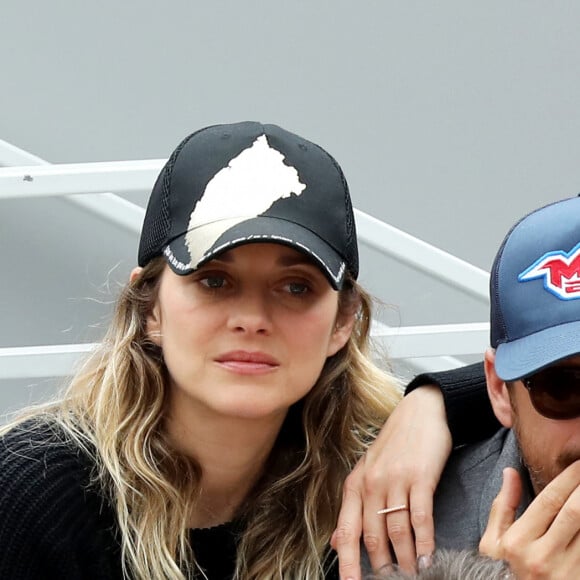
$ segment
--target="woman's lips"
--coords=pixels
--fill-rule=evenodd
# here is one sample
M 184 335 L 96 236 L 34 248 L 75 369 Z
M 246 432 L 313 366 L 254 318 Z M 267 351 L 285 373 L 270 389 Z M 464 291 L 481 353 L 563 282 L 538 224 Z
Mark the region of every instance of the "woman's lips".
M 280 363 L 273 357 L 263 352 L 237 351 L 232 351 L 219 356 L 215 360 L 220 366 L 226 369 L 243 374 L 261 374 L 270 372 L 278 367 Z

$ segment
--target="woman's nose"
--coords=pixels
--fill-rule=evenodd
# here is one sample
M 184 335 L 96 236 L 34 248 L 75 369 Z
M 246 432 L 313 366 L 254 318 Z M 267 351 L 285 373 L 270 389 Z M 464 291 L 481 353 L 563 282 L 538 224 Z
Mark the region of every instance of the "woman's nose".
M 266 334 L 270 332 L 271 328 L 271 322 L 268 301 L 261 293 L 255 292 L 250 295 L 246 294 L 231 305 L 231 312 L 228 326 L 233 330 L 240 332 L 244 332 L 260 334 Z

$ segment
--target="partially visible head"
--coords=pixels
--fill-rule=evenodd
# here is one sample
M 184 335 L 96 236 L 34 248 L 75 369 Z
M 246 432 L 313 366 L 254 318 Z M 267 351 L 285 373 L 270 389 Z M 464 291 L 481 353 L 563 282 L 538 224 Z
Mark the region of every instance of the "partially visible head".
M 486 369 L 488 388 L 495 414 L 505 427 L 513 427 L 536 492 L 541 489 L 570 463 L 580 457 L 580 317 L 580 198 L 576 197 L 554 203 L 532 212 L 515 224 L 503 241 L 492 267 L 490 285 L 491 319 L 491 347 L 486 354 Z
M 415 573 L 407 573 L 401 570 L 387 570 L 364 580 L 507 580 L 512 578 L 507 564 L 503 561 L 494 560 L 482 555 L 475 551 L 469 551 L 437 550 L 433 555 L 431 564 L 428 568 L 422 569 Z

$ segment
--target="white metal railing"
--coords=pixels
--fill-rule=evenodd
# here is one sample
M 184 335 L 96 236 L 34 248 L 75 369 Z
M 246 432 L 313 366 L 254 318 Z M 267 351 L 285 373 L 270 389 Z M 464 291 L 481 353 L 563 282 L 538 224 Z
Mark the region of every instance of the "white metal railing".
M 118 193 L 133 192 L 151 188 L 166 160 L 151 160 L 103 162 L 44 165 L 21 167 L 5 167 L 0 170 L 2 183 L 0 187 L 0 198 L 21 198 L 88 193 L 98 193 L 112 190 Z
M 0 377 L 4 379 L 54 377 L 68 376 L 73 372 L 76 364 L 94 348 L 94 344 L 87 343 L 83 344 L 40 346 L 14 347 L 0 349 Z
M 116 194 L 110 193 L 105 189 L 99 190 L 104 193 L 73 195 L 66 195 L 63 199 L 83 209 L 99 216 L 130 231 L 139 232 L 144 218 L 144 209 L 135 204 L 129 202 Z M 41 158 L 4 141 L 0 140 L 0 166 L 19 166 L 23 171 L 19 173 L 23 181 L 30 177 L 29 172 L 37 168 L 36 166 L 45 167 L 52 166 L 49 162 Z M 6 198 L 10 197 L 9 192 L 4 192 Z
M 52 165 L 40 158 L 0 140 L 0 165 L 19 165 L 0 169 L 0 199 L 64 195 L 66 199 L 135 233 L 139 233 L 144 216 L 144 209 L 112 193 L 103 193 L 111 190 L 120 193 L 150 190 L 165 160 L 150 160 Z M 395 259 L 442 281 L 482 301 L 487 302 L 489 274 L 483 270 L 358 210 L 354 209 L 359 241 Z M 445 367 L 455 366 L 461 363 L 447 355 L 481 354 L 488 342 L 488 325 L 483 323 L 391 328 L 377 322 L 373 328 L 373 336 L 382 342 L 392 358 L 433 361 L 433 357 L 445 357 Z M 94 346 L 89 344 L 73 345 L 33 346 L 0 349 L 0 378 L 59 376 L 70 374 L 77 360 Z

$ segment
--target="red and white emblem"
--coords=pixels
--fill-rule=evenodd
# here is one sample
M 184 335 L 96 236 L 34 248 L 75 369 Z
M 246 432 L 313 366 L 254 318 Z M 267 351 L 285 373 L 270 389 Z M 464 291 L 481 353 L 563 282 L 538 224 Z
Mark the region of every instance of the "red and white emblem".
M 580 298 L 580 242 L 571 251 L 567 253 L 563 251 L 554 251 L 546 253 L 538 260 L 519 275 L 517 280 L 524 282 L 540 278 L 544 278 L 544 287 L 559 298 L 563 300 L 568 300 Z

